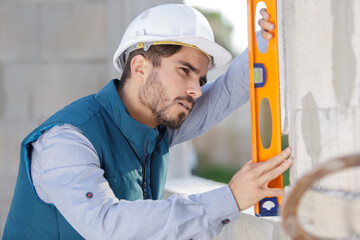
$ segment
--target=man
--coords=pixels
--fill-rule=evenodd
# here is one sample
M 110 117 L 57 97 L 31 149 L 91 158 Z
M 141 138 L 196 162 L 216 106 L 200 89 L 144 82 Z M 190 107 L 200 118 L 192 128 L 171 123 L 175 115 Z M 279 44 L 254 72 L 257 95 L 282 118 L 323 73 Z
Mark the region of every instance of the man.
M 215 43 L 212 31 L 207 21 L 197 10 L 185 5 L 166 4 L 155 7 L 140 14 L 128 27 L 114 56 L 114 67 L 122 73 L 121 79 L 112 81 L 96 94 L 85 97 L 73 103 L 56 113 L 26 137 L 22 143 L 19 173 L 12 203 L 2 239 L 208 239 L 218 234 L 224 225 L 238 217 L 240 210 L 244 210 L 265 197 L 284 194 L 281 189 L 268 189 L 266 184 L 291 166 L 290 149 L 265 163 L 247 163 L 233 178 L 227 186 L 202 194 L 186 196 L 173 196 L 168 200 L 161 200 L 164 188 L 169 147 L 200 135 L 248 100 L 247 53 L 234 60 L 226 73 L 213 83 L 205 85 L 207 71 L 226 63 L 231 57 L 227 51 Z M 268 22 L 269 15 L 262 9 L 263 19 L 260 24 L 263 28 L 263 37 L 272 38 L 269 32 L 274 26 Z

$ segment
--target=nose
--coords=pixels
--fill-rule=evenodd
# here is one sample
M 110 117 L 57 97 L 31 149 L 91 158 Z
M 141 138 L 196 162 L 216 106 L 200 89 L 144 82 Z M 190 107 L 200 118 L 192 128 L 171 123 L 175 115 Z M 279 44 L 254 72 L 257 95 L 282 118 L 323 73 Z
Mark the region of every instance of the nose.
M 202 91 L 200 85 L 198 84 L 200 83 L 199 82 L 194 82 L 196 81 L 192 82 L 187 89 L 187 94 L 193 98 L 194 100 L 198 98 L 202 95 Z

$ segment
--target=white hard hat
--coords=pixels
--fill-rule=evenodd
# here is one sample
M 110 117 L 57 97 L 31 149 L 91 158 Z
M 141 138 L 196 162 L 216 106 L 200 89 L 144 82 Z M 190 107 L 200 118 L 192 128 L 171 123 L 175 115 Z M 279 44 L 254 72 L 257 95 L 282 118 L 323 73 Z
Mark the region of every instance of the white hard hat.
M 165 44 L 181 45 L 195 48 L 206 54 L 210 60 L 209 70 L 222 66 L 231 60 L 232 56 L 228 51 L 214 41 L 214 36 L 210 25 L 204 16 L 197 10 L 187 5 L 179 4 L 165 4 L 154 7 L 143 12 L 130 23 L 125 32 L 118 48 L 114 55 L 113 60 L 114 67 L 121 72 L 126 62 L 129 52 L 143 47 L 145 51 L 152 45 Z

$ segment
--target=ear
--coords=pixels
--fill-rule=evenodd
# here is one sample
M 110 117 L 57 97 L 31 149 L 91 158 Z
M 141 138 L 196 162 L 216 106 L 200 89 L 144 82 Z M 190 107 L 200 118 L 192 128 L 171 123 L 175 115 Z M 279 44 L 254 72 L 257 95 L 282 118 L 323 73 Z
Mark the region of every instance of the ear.
M 149 63 L 145 58 L 145 57 L 139 54 L 140 55 L 136 55 L 132 60 L 130 65 L 131 69 L 131 76 L 133 76 L 140 81 L 145 81 L 147 78 L 149 70 Z

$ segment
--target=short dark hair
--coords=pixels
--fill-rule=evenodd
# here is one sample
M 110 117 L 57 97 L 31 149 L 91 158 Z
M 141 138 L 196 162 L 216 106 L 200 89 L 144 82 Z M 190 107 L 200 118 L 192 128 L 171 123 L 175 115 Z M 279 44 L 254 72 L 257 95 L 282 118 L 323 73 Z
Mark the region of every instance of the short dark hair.
M 119 88 L 120 88 L 124 85 L 126 81 L 131 75 L 131 69 L 130 64 L 133 58 L 137 55 L 141 55 L 145 58 L 151 61 L 153 66 L 156 67 L 160 66 L 161 60 L 161 58 L 165 57 L 169 57 L 173 55 L 181 50 L 183 46 L 179 45 L 170 45 L 164 44 L 166 45 L 153 45 L 146 51 L 141 48 L 134 51 L 130 53 L 122 73 L 119 84 Z

